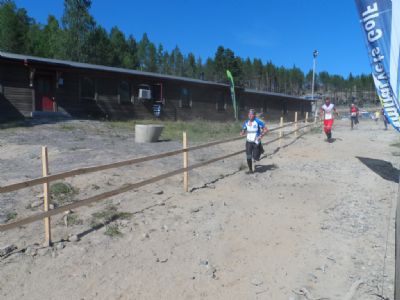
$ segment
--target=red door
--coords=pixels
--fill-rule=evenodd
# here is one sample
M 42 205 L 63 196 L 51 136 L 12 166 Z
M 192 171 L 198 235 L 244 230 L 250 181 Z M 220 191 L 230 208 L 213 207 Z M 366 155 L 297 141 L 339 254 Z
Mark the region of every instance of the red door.
M 42 99 L 42 111 L 52 112 L 55 111 L 54 108 L 54 103 L 53 99 L 48 96 L 44 96 L 43 94 Z
M 53 112 L 55 111 L 55 104 L 53 96 L 53 82 L 52 77 L 48 76 L 38 76 L 36 83 L 36 110 L 40 111 Z

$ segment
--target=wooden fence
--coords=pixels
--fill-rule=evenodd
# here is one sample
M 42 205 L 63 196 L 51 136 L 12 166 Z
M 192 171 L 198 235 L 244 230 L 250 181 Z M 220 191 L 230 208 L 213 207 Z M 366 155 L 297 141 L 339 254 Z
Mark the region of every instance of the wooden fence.
M 48 156 L 47 147 L 42 147 L 42 177 L 37 178 L 0 187 L 0 193 L 5 193 L 14 191 L 43 184 L 44 196 L 44 207 L 43 212 L 18 220 L 5 224 L 0 225 L 0 231 L 5 231 L 40 220 L 44 220 L 45 230 L 45 245 L 51 245 L 51 224 L 50 217 L 80 207 L 112 197 L 179 174 L 183 174 L 184 178 L 184 190 L 188 192 L 188 171 L 225 159 L 238 155 L 246 151 L 242 150 L 215 158 L 207 161 L 189 165 L 188 160 L 188 152 L 200 149 L 243 139 L 243 137 L 237 137 L 208 143 L 191 147 L 187 147 L 187 140 L 186 133 L 183 133 L 183 149 L 176 150 L 159 154 L 142 157 L 106 164 L 76 169 L 64 172 L 53 174 L 48 174 Z M 75 176 L 117 168 L 162 158 L 173 156 L 179 154 L 183 154 L 183 167 L 179 169 L 138 182 L 124 185 L 116 189 L 65 205 L 49 210 L 50 194 L 49 190 L 50 182 Z M 292 134 L 296 134 L 301 130 L 316 124 L 316 119 L 313 123 L 308 123 L 308 112 L 305 119 L 297 121 L 297 111 L 295 114 L 295 121 L 283 125 L 283 120 L 281 117 L 280 126 L 269 130 L 271 132 L 279 130 L 279 134 L 277 138 L 268 141 L 262 144 L 267 145 L 282 139 L 287 136 Z M 284 134 L 283 129 L 290 126 L 294 126 L 294 129 Z M 304 126 L 298 127 L 299 123 L 304 123 Z

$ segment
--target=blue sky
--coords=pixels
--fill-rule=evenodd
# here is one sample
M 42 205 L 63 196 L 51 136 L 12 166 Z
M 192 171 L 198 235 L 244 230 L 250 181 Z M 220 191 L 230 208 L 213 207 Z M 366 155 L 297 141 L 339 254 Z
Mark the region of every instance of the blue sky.
M 306 72 L 312 68 L 312 51 L 317 48 L 320 54 L 317 63 L 317 71 L 327 71 L 332 74 L 339 74 L 346 77 L 351 72 L 356 75 L 370 72 L 367 54 L 354 0 L 277 0 L 251 1 L 233 0 L 229 1 L 205 0 L 198 1 L 190 0 L 147 1 L 125 0 L 93 0 L 91 12 L 97 22 L 108 30 L 117 25 L 126 35 L 132 34 L 138 41 L 145 31 L 155 44 L 162 43 L 165 49 L 172 50 L 177 44 L 183 53 L 192 52 L 204 59 L 214 56 L 216 50 L 219 45 L 230 48 L 240 57 L 260 58 L 265 62 L 271 60 L 274 64 L 289 67 L 296 65 Z M 15 0 L 17 6 L 26 8 L 29 15 L 44 24 L 48 15 L 52 14 L 60 18 L 63 12 L 63 0 Z

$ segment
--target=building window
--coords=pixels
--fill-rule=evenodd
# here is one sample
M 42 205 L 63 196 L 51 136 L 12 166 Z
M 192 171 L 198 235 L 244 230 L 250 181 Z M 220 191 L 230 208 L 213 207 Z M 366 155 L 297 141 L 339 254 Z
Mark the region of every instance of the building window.
M 124 81 L 120 83 L 119 88 L 119 100 L 121 104 L 131 103 L 131 96 L 130 85 L 125 81 Z
M 243 99 L 241 98 L 239 99 L 237 99 L 239 107 L 239 111 L 244 111 L 245 109 L 245 104 Z
M 192 106 L 191 96 L 190 91 L 186 88 L 182 88 L 181 90 L 180 103 L 180 107 L 183 108 L 191 108 Z
M 288 113 L 288 104 L 286 100 L 284 100 L 282 109 L 283 115 L 287 115 Z
M 217 111 L 224 111 L 226 110 L 226 106 L 224 97 L 222 95 L 218 101 L 217 100 L 216 107 Z
M 266 100 L 265 102 L 264 100 L 262 109 L 263 113 L 267 113 L 268 111 L 268 106 Z
M 88 77 L 83 77 L 81 81 L 81 98 L 87 100 L 95 100 L 95 87 L 94 80 Z

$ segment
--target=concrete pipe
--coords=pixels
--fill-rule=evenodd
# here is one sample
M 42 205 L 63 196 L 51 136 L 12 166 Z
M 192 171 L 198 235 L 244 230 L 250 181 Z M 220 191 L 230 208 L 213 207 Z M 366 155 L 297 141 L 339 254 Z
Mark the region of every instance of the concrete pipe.
M 164 125 L 159 125 L 151 124 L 145 125 L 141 124 L 137 124 L 136 126 L 135 124 L 135 142 L 138 143 L 146 143 L 157 142 L 164 128 Z

